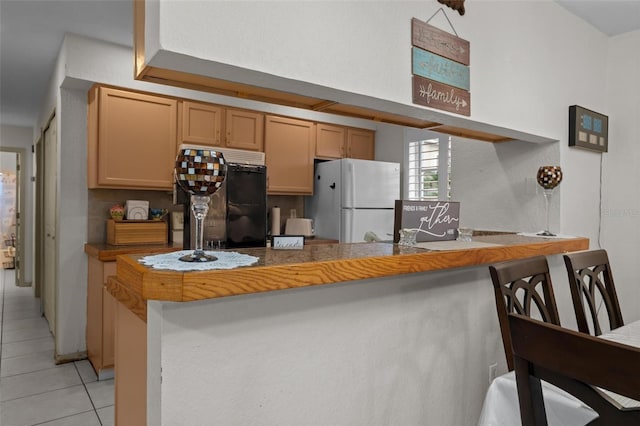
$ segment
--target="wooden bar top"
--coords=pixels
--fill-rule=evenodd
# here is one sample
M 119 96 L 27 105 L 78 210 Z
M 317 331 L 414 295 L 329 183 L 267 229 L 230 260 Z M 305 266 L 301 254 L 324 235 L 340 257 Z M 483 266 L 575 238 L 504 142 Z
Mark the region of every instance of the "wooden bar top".
M 498 235 L 473 236 L 473 241 L 496 244 L 487 247 L 446 250 L 431 250 L 388 243 L 369 243 L 305 245 L 302 250 L 276 250 L 269 248 L 236 249 L 232 251 L 260 257 L 256 265 L 228 270 L 196 271 L 187 272 L 153 269 L 138 262 L 143 255 L 137 254 L 117 257 L 117 278 L 109 280 L 107 287 L 110 293 L 146 321 L 146 301 L 155 300 L 183 302 L 343 282 L 413 273 L 474 266 L 539 255 L 550 255 L 588 249 L 589 241 L 585 238 L 541 238 L 502 233 Z

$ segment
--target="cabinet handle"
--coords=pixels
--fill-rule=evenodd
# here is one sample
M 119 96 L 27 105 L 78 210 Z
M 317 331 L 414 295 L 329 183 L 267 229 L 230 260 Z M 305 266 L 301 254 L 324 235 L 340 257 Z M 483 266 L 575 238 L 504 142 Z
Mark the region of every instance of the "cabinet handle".
M 217 130 L 216 133 L 216 143 L 219 144 L 220 144 L 220 130 Z
M 231 131 L 227 132 L 226 141 L 226 145 L 229 145 L 231 141 L 231 132 L 229 132 Z

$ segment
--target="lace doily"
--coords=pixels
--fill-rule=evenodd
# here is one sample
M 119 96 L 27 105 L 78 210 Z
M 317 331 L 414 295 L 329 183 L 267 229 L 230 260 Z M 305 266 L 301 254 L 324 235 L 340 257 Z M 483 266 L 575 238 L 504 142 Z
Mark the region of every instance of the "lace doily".
M 178 271 L 202 271 L 220 269 L 232 269 L 237 267 L 254 265 L 260 258 L 235 252 L 210 251 L 206 251 L 207 254 L 216 256 L 218 260 L 210 262 L 184 262 L 178 259 L 182 256 L 192 253 L 192 250 L 183 250 L 174 252 L 155 255 L 146 256 L 140 259 L 139 262 L 155 269 L 166 269 Z

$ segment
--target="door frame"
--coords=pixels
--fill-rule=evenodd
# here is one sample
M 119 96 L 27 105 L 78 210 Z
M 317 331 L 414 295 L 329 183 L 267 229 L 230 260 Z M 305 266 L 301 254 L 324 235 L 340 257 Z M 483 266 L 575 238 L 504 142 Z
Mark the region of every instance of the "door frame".
M 43 187 L 44 153 L 44 129 L 40 129 L 40 138 L 35 142 L 35 166 L 34 174 L 35 178 L 34 199 L 34 271 L 33 281 L 34 285 L 34 296 L 40 298 L 41 305 L 39 313 L 43 314 L 43 302 L 41 297 L 43 285 L 43 247 L 44 241 L 43 196 Z
M 37 290 L 38 295 L 40 298 L 40 311 L 43 316 L 45 312 L 45 302 L 44 281 L 47 277 L 44 276 L 45 272 L 45 251 L 44 249 L 46 241 L 45 222 L 45 209 L 44 184 L 45 168 L 48 161 L 45 157 L 45 145 L 47 141 L 45 134 L 57 117 L 55 109 L 53 110 L 45 124 L 41 129 L 41 134 L 36 151 L 37 156 L 36 187 L 36 233 L 38 237 L 36 241 L 37 250 L 36 250 Z M 57 324 L 57 301 L 58 279 L 58 251 L 56 247 L 55 253 L 50 253 L 46 254 L 53 257 L 53 306 L 54 312 L 53 327 L 50 326 L 53 333 Z M 59 152 L 59 139 L 58 134 L 59 130 L 56 125 L 55 141 L 57 145 L 56 152 Z M 55 226 L 55 234 L 57 234 L 58 226 L 57 209 L 54 209 L 56 217 L 54 218 Z M 57 171 L 58 167 L 58 159 L 54 158 L 53 160 Z
M 26 156 L 26 150 L 23 148 L 0 147 L 0 152 L 16 153 L 16 165 L 20 166 L 16 173 L 17 180 L 16 185 L 17 200 L 16 204 L 19 212 L 17 233 L 16 237 L 18 240 L 18 249 L 16 252 L 16 259 L 15 263 L 16 271 L 16 286 L 24 286 L 24 270 L 25 230 L 24 223 L 25 201 L 25 194 L 26 170 L 24 163 Z

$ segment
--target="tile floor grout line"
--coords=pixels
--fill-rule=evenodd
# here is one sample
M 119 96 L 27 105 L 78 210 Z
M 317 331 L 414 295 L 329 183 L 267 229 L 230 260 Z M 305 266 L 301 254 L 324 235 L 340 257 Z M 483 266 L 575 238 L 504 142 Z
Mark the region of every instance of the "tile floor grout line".
M 6 375 L 4 376 L 0 376 L 1 380 L 2 379 L 9 377 L 13 377 L 21 375 L 26 374 L 44 371 L 50 369 L 59 367 L 66 364 L 57 364 L 52 367 L 40 368 L 41 369 L 27 371 L 15 374 Z M 8 359 L 12 359 L 10 358 L 5 358 Z
M 36 426 L 49 423 L 53 421 L 55 421 L 62 420 L 66 418 L 70 418 L 74 416 L 76 416 L 80 414 L 88 413 L 96 410 L 89 410 L 85 411 L 70 415 L 62 417 L 56 419 L 52 419 L 30 425 L 31 426 Z M 97 413 L 96 411 L 96 415 L 97 417 Z
M 89 397 L 90 402 L 101 426 L 102 426 L 102 421 L 99 416 L 97 412 L 97 409 L 93 401 L 93 399 L 86 386 L 84 379 L 80 373 L 80 372 L 76 363 L 74 361 L 74 367 L 76 371 L 80 378 L 82 384 L 88 397 Z
M 52 338 L 54 337 L 51 335 L 49 336 L 43 336 L 30 338 L 22 340 L 18 340 L 4 343 L 5 344 L 21 343 L 36 340 L 47 338 L 51 337 Z M 19 330 L 14 330 L 17 331 L 21 331 Z M 1 346 L 3 343 L 0 343 Z
M 13 398 L 0 402 L 4 403 L 12 401 L 15 401 L 20 399 L 27 398 L 52 392 L 71 388 L 77 386 L 79 386 L 83 383 L 79 383 L 77 384 L 71 385 L 59 388 L 43 391 L 15 398 Z M 85 389 L 86 391 L 86 386 Z M 56 419 L 51 419 L 54 420 Z

